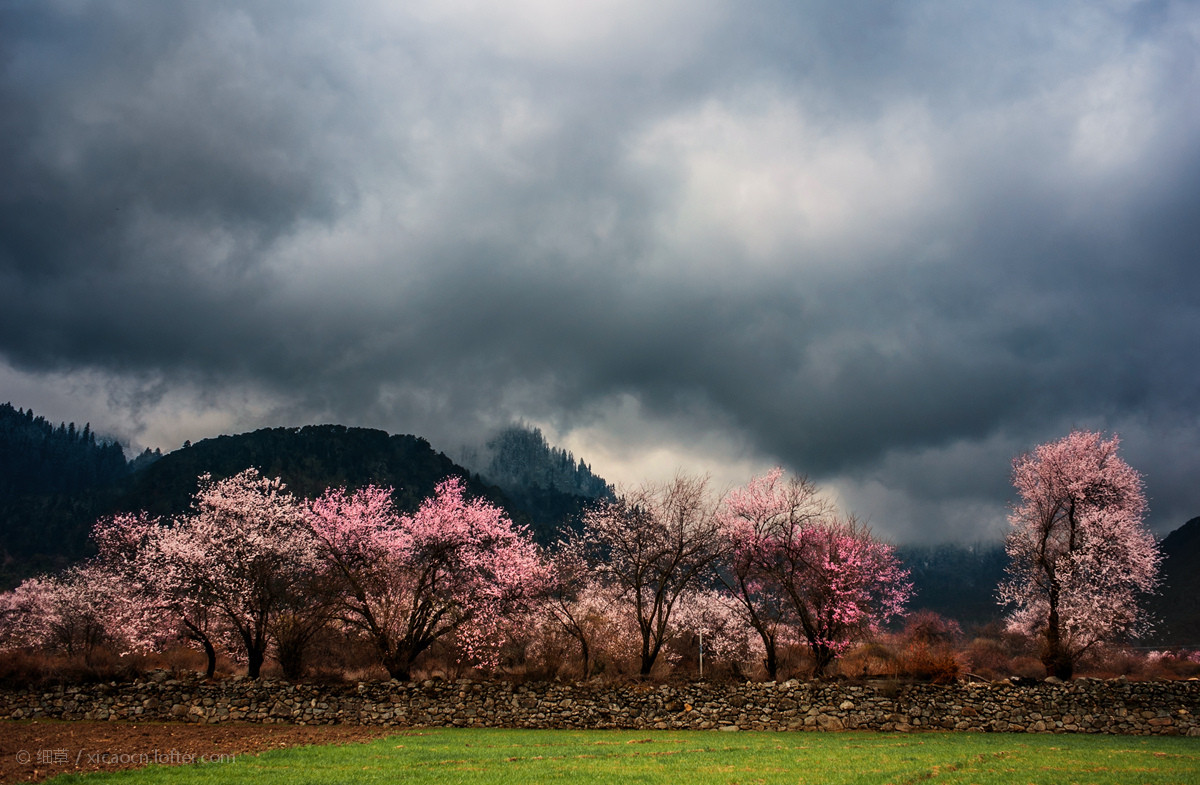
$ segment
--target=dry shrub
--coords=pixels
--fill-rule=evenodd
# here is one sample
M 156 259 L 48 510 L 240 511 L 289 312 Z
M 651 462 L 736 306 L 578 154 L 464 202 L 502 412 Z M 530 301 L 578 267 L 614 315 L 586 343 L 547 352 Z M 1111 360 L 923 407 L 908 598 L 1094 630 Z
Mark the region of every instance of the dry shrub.
M 1034 679 L 1039 680 L 1045 678 L 1046 674 L 1046 670 L 1045 666 L 1040 659 L 1029 655 L 1022 655 L 1011 659 L 1009 664 L 1010 672 L 1010 676 L 1027 679 Z
M 32 687 L 65 684 L 84 684 L 108 681 L 131 681 L 143 675 L 146 670 L 140 657 L 122 657 L 104 649 L 95 649 L 86 655 L 67 655 L 11 650 L 0 652 L 0 686 L 11 688 Z
M 853 648 L 838 661 L 838 672 L 846 677 L 858 679 L 863 679 L 881 676 L 892 676 L 896 671 L 895 662 L 896 658 L 892 648 L 880 642 L 871 642 Z
M 893 637 L 893 657 L 884 670 L 885 674 L 894 678 L 903 678 L 936 683 L 948 683 L 957 679 L 962 669 L 959 657 L 959 645 L 962 638 L 961 626 L 955 621 L 928 610 L 912 613 L 906 620 L 903 630 Z
M 953 648 L 948 646 L 933 646 L 922 643 L 916 643 L 905 647 L 895 659 L 893 676 L 935 683 L 947 683 L 955 681 L 960 673 L 961 667 Z

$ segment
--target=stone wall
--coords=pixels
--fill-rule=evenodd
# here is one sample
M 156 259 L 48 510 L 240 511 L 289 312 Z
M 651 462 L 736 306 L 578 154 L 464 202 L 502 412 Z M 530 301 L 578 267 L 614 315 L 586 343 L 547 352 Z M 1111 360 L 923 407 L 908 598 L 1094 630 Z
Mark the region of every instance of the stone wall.
M 172 720 L 213 723 L 230 721 L 311 724 L 345 723 L 413 727 L 619 728 L 636 729 L 809 730 L 867 729 L 889 731 L 939 730 L 1200 735 L 1200 681 L 1144 682 L 1081 679 L 1067 683 L 1013 686 L 1009 683 L 937 685 L 879 682 L 860 684 L 789 682 L 784 683 L 625 685 L 427 681 L 422 683 L 370 682 L 341 686 L 297 684 L 269 680 L 209 682 L 159 672 L 141 682 L 0 691 L 0 717 L 111 720 Z

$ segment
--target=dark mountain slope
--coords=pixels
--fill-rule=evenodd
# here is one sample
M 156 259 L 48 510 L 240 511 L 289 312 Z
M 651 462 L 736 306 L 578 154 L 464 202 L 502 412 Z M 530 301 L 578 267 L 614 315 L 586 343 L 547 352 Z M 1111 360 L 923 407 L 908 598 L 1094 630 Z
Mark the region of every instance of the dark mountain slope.
M 1150 645 L 1174 648 L 1200 649 L 1200 517 L 1196 517 L 1172 532 L 1159 544 L 1163 557 L 1160 573 L 1161 581 L 1160 593 L 1152 599 L 1150 606 L 1159 622 L 1155 631 L 1147 640 Z
M 929 610 L 959 621 L 965 629 L 973 625 L 982 625 L 999 618 L 1003 612 L 996 600 L 996 592 L 1009 560 L 1001 543 L 986 543 L 971 545 L 902 546 L 896 548 L 897 556 L 910 571 L 915 594 L 909 605 L 911 610 Z
M 403 510 L 414 511 L 421 501 L 432 493 L 437 483 L 448 476 L 462 476 L 471 495 L 485 498 L 503 506 L 508 500 L 434 448 L 424 439 L 409 435 L 391 435 L 379 430 L 328 425 L 293 428 L 271 428 L 233 436 L 221 436 L 191 444 L 169 454 L 135 476 L 126 492 L 116 501 L 121 510 L 143 510 L 159 516 L 186 511 L 201 474 L 208 473 L 217 478 L 225 478 L 252 466 L 267 476 L 282 478 L 292 493 L 301 497 L 315 497 L 330 487 L 359 488 L 370 484 L 393 487 L 396 504 Z
M 88 424 L 77 430 L 75 423 L 54 425 L 39 416 L 6 403 L 0 406 L 0 584 L 7 585 L 35 571 L 56 569 L 85 554 L 88 531 L 96 517 L 108 509 L 129 470 L 121 445 L 96 437 Z

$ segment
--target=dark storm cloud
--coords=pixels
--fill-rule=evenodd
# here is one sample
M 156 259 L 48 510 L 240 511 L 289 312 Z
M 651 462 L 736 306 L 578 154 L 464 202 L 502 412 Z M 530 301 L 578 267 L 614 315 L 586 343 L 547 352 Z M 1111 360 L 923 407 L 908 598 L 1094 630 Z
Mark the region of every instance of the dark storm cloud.
M 742 468 L 780 462 L 824 481 L 879 529 L 905 539 L 995 535 L 1012 455 L 1078 426 L 1122 431 L 1131 462 L 1147 474 L 1157 526 L 1167 529 L 1196 513 L 1199 306 L 1200 110 L 1196 103 L 1199 16 L 1189 3 L 1035 4 L 953 8 L 923 3 L 634 3 L 405 5 L 94 3 L 63 0 L 0 10 L 0 229 L 0 353 L 15 388 L 97 377 L 135 440 L 192 430 L 327 420 L 420 432 L 449 448 L 511 418 L 529 418 L 610 456 L 609 472 L 629 474 L 638 450 Z

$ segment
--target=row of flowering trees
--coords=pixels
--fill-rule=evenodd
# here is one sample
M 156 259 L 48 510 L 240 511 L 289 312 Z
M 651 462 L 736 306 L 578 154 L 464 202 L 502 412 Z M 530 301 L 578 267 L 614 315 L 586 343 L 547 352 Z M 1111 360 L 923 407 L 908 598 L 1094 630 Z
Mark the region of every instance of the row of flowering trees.
M 98 557 L 57 575 L 32 579 L 0 597 L 0 647 L 42 647 L 73 653 L 108 644 L 127 650 L 155 651 L 186 641 L 205 652 L 211 678 L 219 648 L 241 657 L 255 678 L 271 653 L 287 676 L 300 676 L 312 641 L 332 628 L 367 642 L 393 678 L 408 679 L 416 660 L 437 643 L 450 642 L 463 660 L 494 667 L 504 646 L 535 645 L 533 630 L 572 641 L 583 676 L 591 674 L 597 647 L 624 649 L 645 676 L 683 634 L 703 635 L 710 656 L 762 661 L 769 679 L 777 675 L 781 650 L 806 648 L 817 676 L 852 645 L 902 613 L 913 587 L 893 551 L 852 518 L 840 515 L 811 482 L 775 469 L 716 500 L 705 480 L 683 476 L 598 503 L 552 549 L 542 550 L 496 506 L 465 497 L 461 480 L 448 478 L 412 513 L 400 513 L 388 488 L 332 489 L 310 501 L 295 499 L 280 482 L 251 469 L 223 481 L 203 475 L 190 512 L 167 522 L 134 513 L 101 520 L 94 528 Z M 1079 430 L 1015 459 L 1012 479 L 1021 501 L 1013 507 L 1007 549 L 1012 561 L 998 598 L 1011 609 L 1008 628 L 1038 642 L 1047 674 L 1069 679 L 1080 659 L 1107 643 L 1137 636 L 1150 628 L 1139 600 L 1154 589 L 1161 556 L 1143 521 L 1146 505 L 1141 476 L 1117 456 L 1118 438 Z
M 900 612 L 911 588 L 892 551 L 855 522 L 837 515 L 811 484 L 774 471 L 715 501 L 704 480 L 682 477 L 664 485 L 645 486 L 614 501 L 600 502 L 585 514 L 582 528 L 543 550 L 495 505 L 465 496 L 461 480 L 448 478 L 412 514 L 397 511 L 387 488 L 331 489 L 312 501 L 296 499 L 276 480 L 250 469 L 225 480 L 203 476 L 189 513 L 164 521 L 139 512 L 100 520 L 93 529 L 98 556 L 58 575 L 29 580 L 0 597 L 0 646 L 86 651 L 105 644 L 126 651 L 156 651 L 186 642 L 205 652 L 210 678 L 220 649 L 244 661 L 253 679 L 271 655 L 289 677 L 302 675 L 309 645 L 330 628 L 367 642 L 393 678 L 408 679 L 416 659 L 438 642 L 450 642 L 463 660 L 494 666 L 502 649 L 537 629 L 577 643 L 582 673 L 589 674 L 597 646 L 627 645 L 647 676 L 670 641 L 684 634 L 703 634 L 710 657 L 761 658 L 774 679 L 781 645 L 807 645 L 818 675 L 849 645 Z

